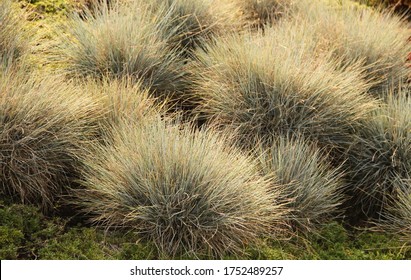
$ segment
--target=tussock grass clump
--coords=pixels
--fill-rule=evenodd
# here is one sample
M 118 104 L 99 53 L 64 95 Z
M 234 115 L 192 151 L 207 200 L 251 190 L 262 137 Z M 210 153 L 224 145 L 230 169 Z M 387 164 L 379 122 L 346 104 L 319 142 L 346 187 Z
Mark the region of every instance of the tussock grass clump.
M 78 155 L 82 153 L 85 146 L 96 136 L 98 129 L 97 122 L 102 114 L 99 105 L 90 98 L 81 95 L 74 86 L 54 77 L 40 79 L 32 77 L 26 77 L 27 73 L 10 71 L 12 72 L 0 72 L 0 171 L 1 193 L 16 195 L 24 202 L 40 205 L 45 210 L 50 210 L 56 198 L 63 192 L 63 188 L 69 184 L 74 176 Z
M 0 67 L 7 67 L 11 65 L 15 61 L 19 59 L 23 56 L 28 52 L 28 45 L 27 41 L 26 34 L 21 23 L 21 20 L 13 9 L 11 0 L 2 0 L 0 3 Z
M 226 145 L 227 136 L 217 134 L 211 130 L 201 131 L 193 131 L 190 126 L 181 126 L 156 119 L 138 125 L 123 124 L 112 131 L 113 137 L 109 145 L 96 146 L 91 156 L 84 160 L 83 177 L 84 191 L 79 191 L 78 200 L 84 211 L 93 215 L 92 221 L 108 228 L 121 228 L 142 233 L 145 238 L 156 244 L 160 250 L 168 255 L 173 256 L 177 253 L 186 253 L 195 255 L 208 254 L 221 256 L 226 252 L 237 252 L 248 243 L 253 242 L 259 234 L 266 233 L 272 223 L 280 218 L 284 212 L 276 203 L 276 191 L 268 191 L 268 181 L 260 176 L 254 162 L 238 150 Z
M 141 80 L 146 88 L 150 88 L 152 95 L 161 96 L 182 91 L 186 85 L 183 80 L 184 72 L 184 64 L 176 51 L 170 50 L 164 32 L 170 16 L 166 11 L 162 10 L 155 14 L 145 5 L 119 4 L 113 5 L 109 8 L 104 3 L 93 11 L 85 14 L 85 20 L 75 16 L 69 22 L 65 29 L 66 35 L 60 35 L 62 42 L 59 46 L 58 57 L 61 57 L 65 70 L 69 76 L 86 77 L 101 79 L 108 77 L 121 79 L 126 77 L 130 77 L 137 81 Z M 175 34 L 167 34 L 172 37 Z
M 373 100 L 364 93 L 368 86 L 361 78 L 361 73 L 354 68 L 346 69 L 342 71 L 335 71 L 335 61 L 311 56 L 304 37 L 282 36 L 289 34 L 279 29 L 266 29 L 265 36 L 257 35 L 233 36 L 219 39 L 214 43 L 208 45 L 207 51 L 197 51 L 197 60 L 193 66 L 195 78 L 194 85 L 195 96 L 200 99 L 198 111 L 200 118 L 207 119 L 237 130 L 240 140 L 246 146 L 253 146 L 254 139 L 257 137 L 270 144 L 278 135 L 300 134 L 309 139 L 317 142 L 322 147 L 326 146 L 332 149 L 345 148 L 351 144 L 353 136 L 362 126 L 361 122 L 375 105 Z
M 101 81 L 90 80 L 86 81 L 79 81 L 83 89 L 89 93 L 100 105 L 105 114 L 101 121 L 103 126 L 110 127 L 117 125 L 123 121 L 134 122 L 139 122 L 151 117 L 156 117 L 160 114 L 164 114 L 167 112 L 166 101 L 162 102 L 151 97 L 148 89 L 144 88 L 142 81 L 134 81 L 130 79 L 105 79 Z
M 365 127 L 361 130 L 359 135 L 349 152 L 347 161 L 352 187 L 352 199 L 350 203 L 359 214 L 368 217 L 376 218 L 380 216 L 394 190 L 393 185 L 397 178 L 404 179 L 408 178 L 411 173 L 411 96 L 407 96 L 404 92 L 400 90 L 394 95 L 391 93 L 386 96 L 386 100 L 387 104 L 381 105 L 380 109 L 376 111 Z
M 352 65 L 360 62 L 367 71 L 366 79 L 374 83 L 373 90 L 379 91 L 392 84 L 397 84 L 399 80 L 406 78 L 409 74 L 406 61 L 411 49 L 410 38 L 411 32 L 406 21 L 387 10 L 377 10 L 365 7 L 348 0 L 311 1 L 303 0 L 294 3 L 294 19 L 298 24 L 305 25 L 307 30 L 321 42 L 321 46 L 333 50 L 335 58 L 342 58 L 342 66 Z
M 383 229 L 387 231 L 395 234 L 400 237 L 400 239 L 411 244 L 411 178 L 409 177 L 405 179 L 401 178 L 396 178 L 393 182 L 394 189 L 395 191 L 392 197 L 391 204 L 392 205 L 388 206 L 383 216 L 383 220 L 379 222 Z
M 244 18 L 248 21 L 251 27 L 264 28 L 265 25 L 270 25 L 281 17 L 289 12 L 290 6 L 294 3 L 290 0 L 235 0 L 236 4 L 240 7 L 243 13 Z
M 315 232 L 319 227 L 337 217 L 339 212 L 338 208 L 344 199 L 342 192 L 345 186 L 341 171 L 332 167 L 325 155 L 313 144 L 309 143 L 300 137 L 279 137 L 271 147 L 267 149 L 260 145 L 257 149 L 257 155 L 260 161 L 260 165 L 264 174 L 271 174 L 272 178 L 273 184 L 282 186 L 283 190 L 281 196 L 284 201 L 289 202 L 287 205 L 290 211 L 289 222 L 293 228 L 304 233 Z
M 200 45 L 201 46 L 203 41 L 209 40 L 214 36 L 221 35 L 231 31 L 239 30 L 243 24 L 243 20 L 240 13 L 240 9 L 236 6 L 232 0 L 227 1 L 213 0 L 151 0 L 147 1 L 137 1 L 136 4 L 141 5 L 148 4 L 152 10 L 167 10 L 169 15 L 168 23 L 165 31 L 167 36 L 169 34 L 174 34 L 172 37 L 166 36 L 171 46 L 182 50 L 189 51 Z

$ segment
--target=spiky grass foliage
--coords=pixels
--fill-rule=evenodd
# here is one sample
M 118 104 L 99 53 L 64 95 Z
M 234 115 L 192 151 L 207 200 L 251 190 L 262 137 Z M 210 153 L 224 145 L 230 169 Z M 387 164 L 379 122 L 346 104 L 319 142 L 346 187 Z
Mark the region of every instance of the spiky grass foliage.
M 225 252 L 237 252 L 269 228 L 271 224 L 282 216 L 283 211 L 276 203 L 276 190 L 268 191 L 268 181 L 259 175 L 254 162 L 238 150 L 227 145 L 227 136 L 220 135 L 212 130 L 194 131 L 187 125 L 181 126 L 157 119 L 136 125 L 124 124 L 112 131 L 113 139 L 109 145 L 96 146 L 93 153 L 84 161 L 83 175 L 85 191 L 79 191 L 78 199 L 85 212 L 94 215 L 92 221 L 108 228 L 121 228 L 142 233 L 145 238 L 155 243 L 161 251 L 173 257 L 176 253 L 187 253 L 195 255 L 208 254 L 220 256 Z
M 262 145 L 259 145 L 256 150 L 256 154 L 259 160 L 262 171 L 265 175 L 271 175 L 273 184 L 282 186 L 282 190 L 281 197 L 287 204 L 290 211 L 289 222 L 294 229 L 305 234 L 315 232 L 321 226 L 339 215 L 339 205 L 341 205 L 344 199 L 342 192 L 345 186 L 341 171 L 332 167 L 327 158 L 316 145 L 309 143 L 301 137 L 295 136 L 289 137 L 279 137 L 272 146 L 267 149 Z
M 183 53 L 187 53 L 199 45 L 215 36 L 221 35 L 227 32 L 239 30 L 243 23 L 240 10 L 232 0 L 227 1 L 213 0 L 151 0 L 147 1 L 141 0 L 136 2 L 137 6 L 147 4 L 155 11 L 160 10 L 167 10 L 170 16 L 165 32 L 168 40 L 172 47 L 176 47 L 183 50 Z M 171 32 L 174 36 L 168 36 Z
M 27 41 L 26 34 L 21 23 L 21 19 L 17 16 L 12 6 L 11 0 L 2 0 L 0 3 L 0 67 L 6 67 L 10 66 L 13 62 L 17 60 L 23 56 L 28 52 L 28 45 Z
M 359 73 L 353 68 L 335 72 L 335 64 L 330 60 L 312 56 L 306 47 L 305 39 L 293 36 L 281 36 L 288 34 L 274 28 L 271 32 L 267 30 L 264 36 L 256 35 L 233 36 L 219 39 L 214 43 L 208 45 L 207 51 L 197 51 L 197 62 L 192 66 L 195 77 L 194 86 L 195 97 L 200 99 L 198 111 L 200 117 L 214 121 L 223 126 L 230 127 L 238 131 L 239 138 L 244 146 L 253 146 L 255 137 L 261 138 L 270 143 L 279 135 L 298 133 L 307 138 L 318 142 L 320 146 L 335 149 L 345 148 L 351 144 L 353 136 L 362 126 L 361 121 L 374 106 L 372 99 L 363 93 L 367 88 Z
M 69 184 L 74 175 L 78 157 L 89 142 L 97 135 L 98 129 L 97 123 L 101 114 L 101 110 L 97 103 L 90 98 L 81 95 L 75 87 L 57 78 L 46 78 L 41 80 L 33 77 L 26 77 L 27 72 L 0 72 L 0 171 L 1 193 L 5 194 L 17 195 L 21 201 L 40 205 L 46 211 L 51 209 L 56 198 L 63 192 L 63 188 Z
M 246 20 L 248 21 L 250 26 L 260 28 L 264 28 L 265 25 L 270 25 L 277 20 L 287 13 L 293 1 L 289 0 L 235 0 L 236 4 L 240 7 Z
M 137 81 L 141 80 L 146 88 L 150 88 L 151 92 L 158 96 L 181 92 L 186 87 L 183 80 L 184 72 L 184 63 L 176 52 L 170 49 L 163 31 L 166 26 L 170 16 L 166 11 L 161 10 L 154 14 L 148 9 L 147 5 L 114 4 L 109 8 L 104 2 L 93 11 L 85 14 L 85 20 L 75 16 L 69 22 L 65 29 L 66 34 L 60 35 L 62 42 L 58 47 L 57 58 L 61 57 L 67 73 L 72 76 L 89 77 L 100 79 L 107 77 L 118 78 L 131 77 Z
M 374 82 L 373 90 L 380 91 L 386 87 L 396 83 L 409 75 L 406 65 L 406 61 L 411 49 L 410 38 L 411 32 L 406 21 L 387 10 L 381 11 L 362 6 L 348 0 L 313 1 L 303 0 L 296 1 L 293 7 L 294 19 L 298 24 L 306 26 L 306 29 L 316 37 L 323 47 L 330 49 L 334 52 L 334 57 L 343 59 L 342 66 L 352 65 L 360 62 L 367 71 L 366 79 Z
M 400 91 L 394 96 L 392 93 L 386 96 L 387 104 L 381 105 L 380 109 L 376 111 L 365 127 L 361 130 L 359 135 L 348 154 L 347 169 L 351 170 L 350 175 L 352 187 L 352 199 L 350 203 L 356 211 L 352 211 L 355 215 L 361 215 L 356 219 L 371 217 L 376 218 L 380 216 L 384 208 L 388 203 L 390 197 L 393 192 L 393 182 L 399 178 L 406 179 L 411 173 L 411 97 Z
M 401 178 L 397 178 L 393 181 L 394 191 L 394 195 L 392 196 L 391 203 L 387 208 L 383 216 L 384 216 L 382 221 L 379 221 L 379 226 L 384 230 L 395 234 L 399 236 L 403 240 L 411 244 L 411 178 L 409 177 L 405 179 Z
M 79 81 L 81 87 L 91 95 L 98 102 L 106 114 L 102 119 L 102 125 L 106 127 L 114 126 L 124 121 L 133 122 L 139 122 L 147 118 L 154 117 L 165 114 L 167 112 L 166 101 L 163 102 L 151 97 L 148 89 L 145 89 L 141 81 L 134 81 L 130 79 L 105 79 L 101 81 L 90 80 L 86 81 Z

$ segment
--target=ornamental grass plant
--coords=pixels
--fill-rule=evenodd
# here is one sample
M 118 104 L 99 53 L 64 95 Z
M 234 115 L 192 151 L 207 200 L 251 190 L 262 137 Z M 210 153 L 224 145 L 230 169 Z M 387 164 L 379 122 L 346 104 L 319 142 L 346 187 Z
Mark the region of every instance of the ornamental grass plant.
M 64 66 L 64 71 L 68 76 L 99 79 L 112 78 L 121 79 L 130 78 L 142 83 L 145 88 L 149 89 L 152 95 L 158 97 L 177 95 L 185 89 L 184 74 L 184 61 L 180 59 L 179 52 L 169 48 L 166 36 L 171 37 L 175 35 L 172 30 L 165 31 L 171 15 L 167 10 L 160 10 L 154 13 L 145 5 L 135 5 L 121 2 L 112 4 L 110 8 L 103 2 L 92 11 L 85 12 L 83 19 L 75 15 L 65 26 L 64 33 L 59 35 L 61 42 L 57 47 L 56 57 Z
M 98 81 L 90 79 L 86 81 L 82 80 L 78 81 L 82 88 L 97 101 L 98 101 L 102 111 L 104 111 L 104 115 L 101 121 L 102 126 L 107 127 L 113 127 L 124 121 L 131 122 L 142 122 L 146 120 L 146 118 L 156 117 L 159 115 L 165 115 L 168 111 L 166 105 L 167 101 L 160 101 L 150 96 L 149 89 L 144 88 L 142 81 L 135 81 L 126 78 L 122 79 L 115 79 L 105 78 L 104 80 Z
M 239 31 L 244 24 L 240 9 L 232 0 L 225 1 L 215 0 L 154 0 L 144 1 L 135 1 L 138 6 L 147 5 L 156 13 L 160 11 L 166 10 L 169 16 L 165 29 L 165 38 L 169 43 L 171 47 L 182 50 L 184 54 L 187 54 L 197 47 L 202 45 L 204 41 L 208 41 L 217 36 L 222 35 L 228 32 Z
M 293 1 L 289 0 L 233 0 L 236 4 L 241 10 L 244 18 L 249 26 L 256 28 L 263 28 L 267 25 L 269 26 L 279 19 L 283 16 L 289 13 Z
M 230 137 L 215 132 L 212 128 L 196 132 L 190 125 L 182 125 L 158 118 L 144 123 L 132 124 L 125 122 L 112 131 L 112 138 L 107 144 L 95 146 L 89 156 L 84 159 L 82 171 L 84 191 L 79 190 L 77 201 L 84 212 L 92 215 L 92 222 L 105 228 L 137 232 L 147 241 L 152 242 L 168 257 L 178 254 L 187 254 L 195 256 L 222 256 L 226 253 L 237 253 L 248 244 L 253 244 L 261 234 L 275 234 L 276 228 L 272 226 L 281 219 L 285 210 L 277 203 L 278 191 L 273 188 L 269 189 L 269 181 L 260 175 L 254 161 L 239 150 L 226 144 Z
M 280 135 L 300 134 L 307 139 L 317 142 L 319 146 L 335 151 L 344 150 L 350 146 L 357 131 L 362 129 L 363 121 L 376 106 L 376 102 L 366 94 L 368 85 L 362 77 L 361 67 L 352 67 L 340 70 L 334 70 L 339 62 L 331 59 L 325 53 L 322 57 L 311 55 L 311 37 L 304 36 L 304 32 L 294 33 L 294 29 L 285 30 L 286 26 L 278 25 L 275 29 L 266 29 L 264 34 L 252 34 L 227 36 L 207 45 L 206 51 L 199 50 L 196 54 L 196 60 L 192 67 L 194 79 L 193 88 L 194 96 L 199 100 L 198 110 L 199 118 L 214 122 L 223 127 L 229 127 L 236 130 L 242 146 L 253 147 L 256 139 L 271 143 Z
M 343 174 L 340 169 L 333 168 L 328 159 L 313 143 L 309 143 L 301 137 L 295 136 L 290 137 L 280 137 L 267 149 L 261 145 L 257 147 L 256 152 L 263 174 L 267 175 L 271 174 L 274 186 L 281 185 L 282 189 L 281 197 L 285 203 L 288 202 L 287 207 L 289 210 L 288 222 L 293 229 L 301 233 L 306 234 L 317 232 L 322 225 L 327 224 L 331 221 L 336 219 L 341 213 L 340 206 L 345 199 L 343 192 L 346 185 L 343 179 Z
M 79 155 L 84 152 L 85 147 L 98 135 L 99 127 L 98 122 L 103 114 L 100 105 L 91 98 L 83 95 L 81 91 L 72 84 L 55 77 L 36 78 L 21 70 L 15 71 L 10 70 L 0 73 L 0 194 L 5 195 L 10 195 L 25 203 L 39 205 L 44 211 L 53 210 L 54 203 L 64 191 L 65 186 L 69 186 L 73 179 L 77 179 L 76 170 Z
M 386 104 L 382 104 L 369 120 L 367 124 L 359 133 L 352 147 L 349 149 L 346 163 L 351 185 L 351 194 L 352 198 L 348 204 L 357 211 L 352 213 L 358 220 L 358 217 L 373 218 L 379 218 L 387 205 L 394 191 L 394 184 L 399 180 L 407 179 L 411 173 L 411 98 L 407 93 L 406 89 L 402 88 L 389 91 L 385 98 Z
M 382 92 L 388 87 L 409 76 L 409 71 L 407 67 L 407 59 L 411 50 L 409 40 L 411 33 L 406 20 L 388 10 L 377 10 L 361 5 L 349 0 L 339 0 L 313 1 L 303 0 L 294 2 L 290 18 L 298 24 L 303 25 L 320 43 L 320 49 L 331 49 L 334 57 L 342 60 L 341 66 L 345 67 L 359 63 L 365 68 L 367 74 L 365 78 L 373 83 L 372 91 L 375 93 Z
M 383 219 L 377 222 L 377 226 L 384 231 L 392 233 L 401 238 L 399 239 L 411 245 L 411 178 L 409 177 L 405 179 L 403 178 L 397 178 L 393 180 L 394 193 L 391 200 L 391 203 L 384 212 Z
M 6 68 L 10 66 L 16 61 L 20 59 L 27 54 L 29 50 L 29 46 L 26 33 L 23 28 L 21 21 L 17 13 L 13 8 L 11 0 L 2 0 L 0 3 L 0 68 Z

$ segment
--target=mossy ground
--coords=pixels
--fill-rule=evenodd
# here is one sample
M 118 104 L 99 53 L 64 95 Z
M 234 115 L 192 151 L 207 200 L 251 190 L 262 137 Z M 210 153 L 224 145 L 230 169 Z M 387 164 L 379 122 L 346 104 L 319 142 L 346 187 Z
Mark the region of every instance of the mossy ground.
M 139 239 L 137 235 L 131 232 L 107 232 L 76 223 L 67 219 L 45 216 L 34 207 L 0 201 L 0 259 L 51 259 L 55 260 L 86 259 L 98 260 L 109 259 L 160 259 L 164 258 L 153 245 Z M 225 255 L 225 259 L 316 259 L 326 260 L 331 259 L 373 260 L 378 259 L 411 259 L 411 246 L 402 243 L 388 234 L 359 230 L 347 230 L 340 223 L 334 222 L 323 226 L 319 234 L 307 237 L 294 237 L 287 239 L 272 240 L 274 239 L 261 240 L 257 247 L 249 248 L 240 256 Z M 191 257 L 183 255 L 175 257 L 179 259 L 186 259 Z

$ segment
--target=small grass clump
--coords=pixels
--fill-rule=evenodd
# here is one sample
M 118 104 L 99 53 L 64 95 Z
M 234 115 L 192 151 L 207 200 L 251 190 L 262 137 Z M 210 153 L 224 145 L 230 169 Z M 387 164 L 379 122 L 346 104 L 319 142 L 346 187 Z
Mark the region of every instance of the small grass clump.
M 26 34 L 21 23 L 21 20 L 13 8 L 11 0 L 2 0 L 0 3 L 0 68 L 11 66 L 13 62 L 20 59 L 28 53 L 29 45 L 27 39 Z
M 42 79 L 30 76 L 24 71 L 8 71 L 0 74 L 0 178 L 1 186 L 0 193 L 17 195 L 21 201 L 41 205 L 45 211 L 53 208 L 53 202 L 63 191 L 63 187 L 69 184 L 74 175 L 78 156 L 87 144 L 95 138 L 98 133 L 98 121 L 103 113 L 97 103 L 90 98 L 82 95 L 76 87 L 57 78 L 51 77 Z
M 222 256 L 225 252 L 237 252 L 248 243 L 252 243 L 260 234 L 266 232 L 283 215 L 283 211 L 276 203 L 276 191 L 268 191 L 268 181 L 260 176 L 256 167 L 250 158 L 226 144 L 227 136 L 221 136 L 211 130 L 201 131 L 193 131 L 190 126 L 173 124 L 158 119 L 135 125 L 123 124 L 112 132 L 112 141 L 107 145 L 96 146 L 93 153 L 84 160 L 83 177 L 84 191 L 79 190 L 78 201 L 84 212 L 93 215 L 91 221 L 109 229 L 116 228 L 141 233 L 145 239 L 154 243 L 160 251 L 169 256 L 186 253 L 193 256 L 208 255 Z
M 307 143 L 305 140 L 299 137 L 279 137 L 269 149 L 264 149 L 261 145 L 257 150 L 257 155 L 260 161 L 261 168 L 264 174 L 271 174 L 273 183 L 275 186 L 279 185 L 283 187 L 282 196 L 283 202 L 288 202 L 287 207 L 290 209 L 289 222 L 294 229 L 305 234 L 316 232 L 318 228 L 336 218 L 340 212 L 339 207 L 342 203 L 344 199 L 342 192 L 345 185 L 342 179 L 342 174 L 339 170 L 332 167 L 328 160 L 314 144 Z
M 361 130 L 359 135 L 348 153 L 347 168 L 352 187 L 351 192 L 352 198 L 349 203 L 352 207 L 352 210 L 356 208 L 355 216 L 378 218 L 389 203 L 390 198 L 394 191 L 394 185 L 398 178 L 403 179 L 407 179 L 411 173 L 411 97 L 406 94 L 403 89 L 395 91 L 395 95 L 391 90 L 385 99 L 387 104 L 381 105 L 380 109 L 376 111 L 365 127 Z
M 293 1 L 290 0 L 235 0 L 235 2 L 241 9 L 245 18 L 251 27 L 258 28 L 263 28 L 267 25 L 269 26 L 284 15 L 287 14 Z
M 143 82 L 144 87 L 149 88 L 154 96 L 162 96 L 181 92 L 185 88 L 184 75 L 184 62 L 179 58 L 179 54 L 169 48 L 164 32 L 170 15 L 164 10 L 159 11 L 155 14 L 145 5 L 120 4 L 122 3 L 113 4 L 110 8 L 102 2 L 94 11 L 85 12 L 84 19 L 74 15 L 65 28 L 65 33 L 59 36 L 62 42 L 58 46 L 57 57 L 64 66 L 65 71 L 69 76 L 82 77 L 91 77 L 95 79 L 103 79 L 108 77 L 121 79 L 128 78 Z M 171 37 L 175 34 L 166 34 Z
M 201 118 L 236 130 L 243 145 L 252 147 L 256 137 L 268 143 L 272 142 L 278 135 L 300 134 L 309 139 L 317 142 L 321 146 L 336 150 L 345 148 L 351 144 L 353 136 L 362 126 L 361 122 L 375 106 L 375 102 L 365 94 L 368 85 L 361 79 L 361 73 L 353 68 L 335 72 L 335 63 L 325 58 L 311 56 L 307 37 L 291 36 L 288 31 L 275 28 L 266 30 L 264 35 L 235 35 L 220 39 L 216 42 L 208 45 L 207 52 L 198 50 L 196 60 L 193 66 L 194 84 L 193 88 L 194 96 L 199 99 L 199 106 L 197 110 Z
M 408 244 L 411 244 L 411 177 L 405 178 L 396 178 L 393 183 L 394 191 L 391 198 L 390 203 L 386 208 L 384 212 L 383 219 L 377 222 L 378 227 L 384 231 L 389 232 L 396 235 L 400 237 L 400 240 L 402 240 Z
M 130 79 L 111 79 L 107 78 L 102 81 L 89 80 L 85 81 L 78 81 L 81 85 L 100 105 L 105 114 L 101 121 L 102 125 L 106 127 L 112 127 L 124 121 L 133 122 L 139 122 L 143 121 L 147 118 L 156 117 L 160 114 L 164 114 L 167 112 L 166 101 L 162 102 L 150 96 L 149 90 L 144 88 L 142 81 L 134 81 Z
M 166 10 L 169 15 L 169 20 L 165 31 L 167 39 L 172 47 L 176 47 L 186 53 L 203 44 L 203 41 L 209 41 L 212 37 L 224 34 L 227 32 L 239 30 L 243 23 L 240 14 L 240 9 L 231 1 L 209 0 L 150 0 L 148 1 L 137 1 L 136 4 L 141 6 L 145 4 L 150 6 L 152 10 Z M 168 34 L 174 34 L 171 38 Z

